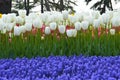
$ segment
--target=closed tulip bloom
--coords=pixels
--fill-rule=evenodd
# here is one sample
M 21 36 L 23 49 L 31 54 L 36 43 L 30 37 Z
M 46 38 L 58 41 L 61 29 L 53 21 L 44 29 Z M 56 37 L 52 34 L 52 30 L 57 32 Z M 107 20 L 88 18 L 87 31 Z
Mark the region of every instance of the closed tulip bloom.
M 53 23 L 49 23 L 51 24 L 49 25 L 51 30 L 56 30 L 57 25 L 56 22 L 51 22 Z
M 71 23 L 74 23 L 78 21 L 80 19 L 76 16 L 69 15 L 69 19 Z
M 0 30 L 3 30 L 5 26 L 5 23 L 2 21 L 0 21 Z
M 71 29 L 66 31 L 68 37 L 73 37 L 73 30 Z
M 28 23 L 33 23 L 33 20 L 30 16 L 26 16 L 25 18 L 25 22 Z
M 94 20 L 93 25 L 96 29 L 97 28 L 100 26 L 100 22 L 97 18 L 97 20 Z
M 32 29 L 32 23 L 26 23 L 25 26 L 26 31 L 31 31 Z
M 19 16 L 17 17 L 16 18 L 16 23 L 19 24 L 23 24 L 24 22 L 23 18 Z
M 50 27 L 45 27 L 45 34 L 49 35 L 51 32 Z
M 58 28 L 59 32 L 62 34 L 64 34 L 66 29 L 67 28 L 63 25 L 59 25 Z
M 6 23 L 7 21 L 7 14 L 3 14 L 1 20 L 2 18 L 2 21 Z
M 68 13 L 69 15 L 68 11 L 62 11 L 63 19 L 68 19 Z
M 8 31 L 12 31 L 13 27 L 14 27 L 14 23 L 7 23 L 6 26 L 6 30 Z
M 110 33 L 111 35 L 115 35 L 115 29 L 110 29 Z
M 81 30 L 82 24 L 80 22 L 76 22 L 74 25 L 76 30 Z
M 87 30 L 89 25 L 89 22 L 87 21 L 83 21 L 82 24 L 82 28 L 83 30 Z
M 26 31 L 26 27 L 24 26 L 22 26 L 18 27 L 20 28 L 20 32 L 23 33 L 27 32 Z
M 76 37 L 77 35 L 77 30 L 75 29 L 71 29 L 66 31 L 68 37 Z
M 19 36 L 21 33 L 20 28 L 16 26 L 14 28 L 14 36 Z
M 25 18 L 26 14 L 26 10 L 19 10 L 18 12 L 19 16 L 22 16 L 20 17 Z
M 42 21 L 39 19 L 37 19 L 33 21 L 33 26 L 37 28 L 42 28 Z
M 73 37 L 76 37 L 77 35 L 77 30 L 75 29 L 73 29 Z

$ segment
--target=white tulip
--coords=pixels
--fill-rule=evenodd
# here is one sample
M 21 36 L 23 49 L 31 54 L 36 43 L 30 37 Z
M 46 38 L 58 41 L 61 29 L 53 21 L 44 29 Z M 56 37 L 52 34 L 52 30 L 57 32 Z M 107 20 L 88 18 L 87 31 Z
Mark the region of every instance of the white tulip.
M 17 17 L 16 18 L 16 23 L 21 24 L 25 23 L 24 22 L 23 18 L 19 16 Z
M 111 35 L 115 35 L 115 29 L 110 29 L 110 33 Z
M 24 26 L 22 26 L 18 27 L 20 28 L 20 32 L 23 33 L 27 32 L 26 31 L 26 27 Z
M 79 22 L 77 22 L 73 25 L 75 25 L 75 29 L 77 30 L 81 30 L 82 24 Z
M 51 22 L 53 23 L 49 23 L 51 24 L 49 25 L 51 30 L 56 30 L 57 25 L 56 22 Z
M 7 21 L 7 14 L 3 14 L 2 17 L 2 21 L 6 23 Z
M 29 15 L 30 19 L 34 19 L 33 20 L 39 17 L 38 16 L 36 13 L 30 13 Z
M 79 18 L 76 16 L 69 15 L 69 19 L 71 23 L 75 23 L 75 22 L 79 21 Z
M 33 23 L 33 20 L 30 16 L 26 16 L 25 19 L 25 23 Z
M 94 20 L 93 25 L 96 29 L 97 28 L 100 26 L 100 22 L 97 18 L 97 20 Z
M 7 33 L 6 32 L 6 29 L 5 28 L 0 32 L 3 34 Z
M 82 29 L 84 30 L 88 29 L 89 23 L 88 21 L 82 21 Z
M 84 20 L 83 19 L 83 13 L 82 12 L 80 13 L 75 13 L 75 15 L 78 19 L 80 21 Z
M 7 23 L 6 26 L 6 30 L 8 31 L 12 31 L 13 27 L 14 27 L 14 23 Z
M 62 11 L 63 19 L 66 19 L 64 20 L 68 19 L 68 13 L 69 15 L 68 11 Z
M 58 28 L 59 32 L 62 34 L 64 34 L 66 29 L 67 28 L 63 25 L 59 25 Z
M 2 20 L 0 23 L 0 30 L 3 30 L 5 27 L 6 26 L 4 22 Z
M 45 34 L 49 35 L 51 32 L 50 27 L 45 27 Z
M 21 34 L 20 29 L 19 27 L 15 26 L 14 29 L 14 36 L 19 36 Z
M 26 31 L 31 31 L 32 29 L 32 23 L 26 23 L 25 26 Z
M 33 21 L 33 26 L 37 28 L 41 28 L 42 26 L 42 21 L 39 19 L 37 19 Z
M 25 18 L 26 14 L 26 10 L 19 10 L 18 13 L 20 17 Z
M 93 24 L 94 18 L 91 16 L 84 16 L 84 20 L 89 22 L 89 24 Z
M 73 37 L 73 30 L 71 29 L 66 31 L 68 37 Z
M 120 16 L 116 16 L 111 19 L 112 26 L 118 27 L 119 25 L 120 27 L 120 17 L 119 19 Z
M 77 30 L 75 29 L 73 29 L 73 37 L 76 37 L 77 35 Z

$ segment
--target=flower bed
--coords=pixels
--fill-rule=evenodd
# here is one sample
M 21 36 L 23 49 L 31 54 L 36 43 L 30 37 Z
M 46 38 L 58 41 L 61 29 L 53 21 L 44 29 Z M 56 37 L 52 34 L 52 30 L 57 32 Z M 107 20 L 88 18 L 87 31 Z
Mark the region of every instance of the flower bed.
M 29 59 L 27 58 L 16 58 L 15 60 L 11 59 L 0 59 L 0 80 L 8 80 L 6 79 L 13 80 L 79 80 L 77 79 L 82 80 L 119 80 L 120 78 L 120 56 L 110 57 L 98 57 L 94 56 L 90 57 L 84 56 L 73 56 L 69 57 L 63 56 L 51 56 L 47 58 L 43 57 L 38 57 Z
M 47 12 L 39 14 L 37 13 L 31 13 L 27 16 L 25 10 L 21 10 L 18 12 L 19 14 L 17 17 L 14 13 L 10 14 L 3 14 L 0 19 L 0 58 L 7 58 L 11 57 L 14 58 L 27 56 L 25 57 L 41 56 L 60 55 L 64 55 L 68 56 L 73 55 L 78 55 L 82 53 L 85 55 L 97 55 L 106 56 L 119 55 L 120 53 L 120 25 L 120 18 L 119 11 L 113 12 L 115 11 L 110 11 L 100 15 L 98 11 L 88 12 L 75 13 L 74 15 L 69 15 L 68 11 L 58 12 Z

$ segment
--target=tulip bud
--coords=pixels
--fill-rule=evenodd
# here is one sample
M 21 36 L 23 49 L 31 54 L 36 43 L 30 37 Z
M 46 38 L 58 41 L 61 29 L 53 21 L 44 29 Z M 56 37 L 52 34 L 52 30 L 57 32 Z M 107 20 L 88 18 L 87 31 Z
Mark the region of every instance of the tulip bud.
M 56 28 L 57 24 L 55 22 L 51 22 L 53 23 L 50 23 L 50 29 L 52 30 L 56 30 Z
M 65 32 L 65 28 L 67 28 L 63 25 L 59 25 L 58 28 L 58 29 L 61 34 L 64 34 Z
M 51 32 L 50 27 L 45 27 L 45 34 L 49 35 Z
M 72 37 L 73 35 L 73 30 L 67 30 L 66 32 L 68 37 Z
M 14 36 L 19 36 L 21 34 L 20 29 L 19 27 L 15 26 L 14 29 Z
M 73 29 L 73 37 L 76 37 L 77 35 L 77 30 L 75 29 Z
M 63 19 L 68 19 L 68 11 L 62 11 Z
M 82 29 L 84 30 L 88 29 L 89 23 L 88 21 L 83 21 L 82 24 Z
M 13 27 L 14 27 L 14 23 L 10 23 L 6 24 L 6 30 L 8 31 L 12 31 Z
M 37 19 L 33 21 L 33 26 L 37 28 L 41 28 L 42 26 L 42 21 L 39 19 Z
M 75 25 L 75 29 L 77 30 L 81 30 L 82 25 L 81 24 L 80 22 L 77 22 L 73 25 Z
M 32 23 L 26 23 L 25 26 L 26 31 L 31 31 L 32 29 Z
M 115 29 L 110 29 L 110 33 L 111 35 L 115 35 Z
M 24 22 L 24 20 L 19 16 L 17 17 L 16 18 L 16 23 L 19 24 L 23 24 Z
M 26 10 L 19 10 L 18 13 L 20 17 L 25 18 L 26 14 Z
M 93 24 L 94 28 L 98 28 L 100 25 L 100 21 L 98 20 L 94 20 Z

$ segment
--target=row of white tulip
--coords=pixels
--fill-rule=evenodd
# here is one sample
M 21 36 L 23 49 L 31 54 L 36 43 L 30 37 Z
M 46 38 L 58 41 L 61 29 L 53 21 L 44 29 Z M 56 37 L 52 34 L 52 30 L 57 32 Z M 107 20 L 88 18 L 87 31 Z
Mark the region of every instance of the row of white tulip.
M 0 20 L 0 29 L 1 33 L 6 33 L 8 30 L 8 32 L 15 31 L 13 32 L 15 36 L 19 36 L 21 34 L 27 32 L 25 31 L 30 31 L 34 28 L 39 29 L 43 27 L 44 24 L 45 28 L 44 33 L 48 35 L 49 34 L 51 33 L 51 29 L 53 31 L 57 29 L 62 34 L 66 33 L 68 37 L 75 37 L 77 35 L 77 31 L 82 30 L 80 29 L 87 30 L 89 26 L 93 26 L 95 28 L 102 27 L 107 28 L 111 28 L 112 26 L 117 27 L 119 27 L 120 25 L 120 11 L 110 11 L 105 13 L 101 15 L 100 14 L 98 11 L 86 12 L 76 13 L 73 15 L 69 15 L 68 11 L 58 12 L 46 12 L 42 14 L 36 13 L 30 13 L 27 17 L 25 10 L 21 10 L 17 13 L 19 13 L 19 16 L 15 16 L 17 15 L 13 13 L 9 14 L 3 14 L 1 19 Z M 74 27 L 71 29 L 66 30 L 66 26 L 68 25 Z M 114 34 L 116 30 L 112 29 L 110 31 L 111 34 Z

